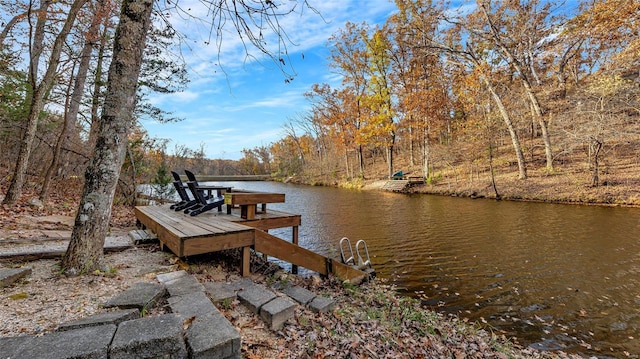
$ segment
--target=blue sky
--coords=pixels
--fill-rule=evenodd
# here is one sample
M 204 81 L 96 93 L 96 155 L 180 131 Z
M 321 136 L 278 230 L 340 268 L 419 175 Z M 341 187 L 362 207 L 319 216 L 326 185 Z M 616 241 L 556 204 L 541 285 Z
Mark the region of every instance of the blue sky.
M 150 100 L 157 106 L 184 120 L 176 123 L 162 124 L 151 121 L 142 121 L 150 136 L 169 139 L 167 150 L 172 155 L 177 144 L 196 150 L 203 146 L 208 158 L 237 159 L 242 158 L 241 149 L 268 145 L 284 137 L 284 125 L 308 108 L 308 104 L 302 95 L 315 83 L 328 83 L 337 86 L 340 80 L 328 66 L 329 51 L 326 47 L 327 39 L 348 21 L 358 23 L 365 21 L 371 24 L 383 22 L 396 8 L 390 0 L 309 0 L 310 4 L 320 12 L 322 17 L 306 9 L 303 14 L 291 14 L 280 23 L 296 45 L 288 45 L 289 58 L 297 75 L 289 84 L 284 81 L 286 77 L 270 59 L 262 58 L 257 61 L 246 57 L 241 42 L 230 32 L 223 35 L 220 55 L 215 44 L 203 45 L 209 29 L 192 21 L 176 20 L 174 26 L 191 40 L 191 50 L 184 50 L 191 81 L 184 92 L 167 95 L 155 96 Z M 206 14 L 198 0 L 193 0 L 190 7 L 185 1 L 181 2 L 183 8 L 191 7 L 194 13 Z

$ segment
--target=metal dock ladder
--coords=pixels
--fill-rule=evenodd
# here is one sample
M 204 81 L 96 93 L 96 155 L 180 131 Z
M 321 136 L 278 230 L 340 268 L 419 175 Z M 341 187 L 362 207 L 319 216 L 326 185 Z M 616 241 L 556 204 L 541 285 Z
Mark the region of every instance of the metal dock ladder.
M 355 251 L 355 255 L 350 241 L 347 237 L 343 237 L 340 241 L 340 247 L 342 263 L 363 271 L 369 275 L 369 278 L 375 277 L 375 271 L 372 267 L 367 245 L 365 241 L 361 239 L 356 242 Z M 345 252 L 345 245 L 347 250 Z

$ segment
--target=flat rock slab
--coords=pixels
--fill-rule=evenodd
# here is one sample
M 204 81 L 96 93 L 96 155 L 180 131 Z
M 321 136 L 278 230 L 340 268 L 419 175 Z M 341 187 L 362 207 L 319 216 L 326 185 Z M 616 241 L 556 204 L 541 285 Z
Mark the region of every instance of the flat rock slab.
M 315 312 L 325 313 L 333 310 L 335 306 L 335 301 L 334 301 L 330 298 L 320 296 L 316 296 L 308 305 L 311 310 Z
M 260 309 L 260 317 L 269 325 L 270 329 L 275 330 L 281 329 L 286 321 L 294 316 L 296 304 L 292 300 L 287 297 L 278 297 L 263 305 Z
M 170 281 L 189 275 L 186 271 L 182 270 L 178 271 L 176 271 L 159 274 L 155 278 L 161 283 L 165 284 Z
M 246 288 L 247 287 L 255 286 L 256 285 L 254 281 L 250 279 L 246 278 L 241 279 L 228 284 L 228 288 L 237 292 L 242 290 Z
M 81 319 L 65 323 L 60 325 L 57 330 L 60 331 L 64 331 L 88 327 L 110 324 L 118 325 L 121 322 L 140 318 L 140 311 L 137 309 L 130 309 L 120 310 L 92 315 L 88 317 Z
M 237 329 L 230 324 L 222 315 L 213 315 L 196 318 L 187 329 L 186 336 L 186 340 L 190 358 L 196 359 L 205 358 L 240 358 L 241 340 L 241 336 Z
M 31 343 L 35 341 L 35 336 L 25 335 L 24 336 L 12 337 L 0 337 L 0 359 L 25 358 L 25 355 L 21 355 L 23 351 L 27 350 L 30 346 Z
M 236 293 L 234 287 L 229 284 L 221 282 L 205 282 L 204 287 L 206 292 L 210 297 L 213 303 L 218 303 L 222 302 L 226 300 L 234 300 L 236 297 Z
M 161 284 L 142 282 L 134 284 L 127 290 L 109 299 L 105 304 L 105 308 L 117 307 L 121 309 L 125 309 L 136 308 L 141 310 L 152 307 L 156 304 L 161 297 L 165 295 L 165 287 Z
M 8 268 L 0 267 L 0 287 L 8 286 L 8 285 L 12 284 L 18 280 L 27 276 L 31 274 L 32 270 L 29 268 Z
M 283 292 L 296 301 L 302 305 L 306 305 L 312 301 L 316 296 L 316 294 L 302 287 L 297 286 L 293 286 L 284 289 Z
M 247 307 L 249 309 L 256 314 L 259 314 L 260 308 L 265 304 L 276 298 L 275 294 L 267 289 L 252 282 L 246 286 L 238 292 L 238 297 Z
M 204 286 L 194 277 L 190 275 L 186 275 L 166 282 L 164 284 L 167 290 L 171 296 L 179 296 L 189 294 L 196 292 L 204 292 Z
M 90 327 L 60 332 L 53 332 L 40 337 L 32 336 L 24 336 L 8 338 L 0 338 L 0 358 L 23 359 L 41 358 L 54 359 L 89 359 L 108 358 L 109 346 L 116 330 L 116 325 L 104 325 L 102 326 Z
M 143 318 L 124 322 L 119 325 L 112 342 L 109 357 L 111 359 L 146 358 L 157 358 L 178 359 L 187 358 L 187 353 L 183 337 L 183 322 L 182 318 L 175 314 L 168 314 L 159 316 Z
M 204 292 L 196 292 L 180 296 L 173 296 L 168 299 L 168 302 L 171 309 L 171 312 L 180 315 L 184 320 L 193 317 L 199 317 L 216 314 L 221 316 L 221 314 Z

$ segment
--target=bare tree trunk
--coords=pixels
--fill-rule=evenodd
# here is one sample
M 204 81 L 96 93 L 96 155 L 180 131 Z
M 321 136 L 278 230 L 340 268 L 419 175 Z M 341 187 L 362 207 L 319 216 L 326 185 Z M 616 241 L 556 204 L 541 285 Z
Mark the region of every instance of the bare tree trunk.
M 392 179 L 394 171 L 393 170 L 393 151 L 394 147 L 392 144 L 391 146 L 387 146 L 387 152 L 388 172 L 388 178 L 391 179 Z
M 63 144 L 69 130 L 69 124 L 67 120 L 69 109 L 69 103 L 71 100 L 71 85 L 73 82 L 73 77 L 68 84 L 65 96 L 66 97 L 65 104 L 65 114 L 61 132 L 56 141 L 51 162 L 45 173 L 41 190 L 38 198 L 44 203 L 46 203 L 49 193 L 50 185 L 53 175 L 53 173 L 59 162 L 59 158 Z
M 97 134 L 98 125 L 100 121 L 99 114 L 99 110 L 101 106 L 100 100 L 100 96 L 103 85 L 102 81 L 103 71 L 104 54 L 107 40 L 107 26 L 108 18 L 105 18 L 104 26 L 104 30 L 100 40 L 100 45 L 97 56 L 96 71 L 94 75 L 94 79 L 93 94 L 91 104 L 91 119 L 89 136 L 87 142 L 88 148 L 93 149 L 95 145 Z M 91 157 L 91 153 L 87 154 Z
M 344 158 L 345 162 L 345 168 L 346 174 L 348 179 L 352 178 L 352 176 L 349 165 L 349 160 L 348 149 L 345 148 Z
M 550 137 L 548 133 L 547 125 L 538 99 L 532 87 L 528 77 L 524 71 L 520 62 L 513 53 L 503 42 L 489 15 L 483 2 L 480 7 L 491 30 L 494 39 L 496 43 L 509 60 L 509 64 L 520 74 L 520 79 L 527 95 L 530 101 L 536 117 L 541 128 L 543 141 L 545 146 L 546 162 L 546 168 L 549 170 L 553 170 L 553 158 Z
M 30 76 L 32 76 L 32 89 L 33 93 L 29 107 L 29 112 L 26 123 L 26 129 L 22 139 L 18 158 L 8 190 L 3 203 L 11 205 L 16 203 L 21 194 L 25 179 L 25 175 L 28 165 L 32 145 L 34 140 L 40 113 L 44 106 L 45 98 L 46 94 L 53 84 L 55 80 L 55 76 L 64 43 L 74 23 L 78 13 L 87 0 L 75 0 L 69 10 L 67 18 L 60 33 L 57 36 L 54 43 L 46 72 L 41 82 L 38 86 L 34 86 L 37 78 L 35 70 L 37 69 L 37 63 L 34 63 L 40 55 L 37 49 L 32 57 L 32 61 L 30 67 Z
M 364 160 L 363 151 L 362 145 L 358 145 L 357 151 L 359 166 L 359 176 L 363 178 L 364 178 L 365 170 Z
M 544 117 L 544 115 L 539 102 L 529 82 L 524 75 L 521 77 L 523 85 L 532 105 L 532 107 L 541 129 L 543 142 L 545 146 L 546 168 L 551 171 L 553 168 L 553 157 L 550 136 L 548 132 L 548 125 Z
M 37 86 L 37 73 L 40 63 L 40 57 L 43 51 L 44 47 L 45 28 L 48 9 L 51 4 L 52 0 L 42 0 L 40 8 L 36 12 L 37 20 L 34 33 L 33 34 L 33 39 L 29 44 L 30 47 L 29 52 L 30 56 L 29 71 L 29 82 L 32 90 L 31 97 Z M 30 27 L 31 32 L 31 17 L 33 13 L 30 7 L 28 13 L 28 20 Z M 31 99 L 27 102 L 30 103 Z
M 593 148 L 593 155 L 592 178 L 592 187 L 599 187 L 599 154 L 602 148 L 603 144 L 602 142 L 594 138 L 593 137 L 591 145 L 589 146 Z
M 499 200 L 501 199 L 501 196 L 498 191 L 497 188 L 495 180 L 495 173 L 493 165 L 493 145 L 491 140 L 490 138 L 489 147 L 489 164 L 491 181 L 495 196 L 496 199 Z
M 430 165 L 430 149 L 429 134 L 430 130 L 428 126 L 425 126 L 424 129 L 423 153 L 423 175 L 425 179 L 428 179 L 430 175 L 429 167 Z
M 127 147 L 127 136 L 133 123 L 133 113 L 136 101 L 136 92 L 146 37 L 151 22 L 152 0 L 123 0 L 121 7 L 120 21 L 117 27 L 114 42 L 113 58 L 110 67 L 107 93 L 100 123 L 97 132 L 96 144 L 93 157 L 86 171 L 84 189 L 77 213 L 70 243 L 62 262 L 62 269 L 71 274 L 78 274 L 102 268 L 103 262 L 103 246 L 108 229 L 114 195 Z
M 485 76 L 481 76 L 484 82 L 492 96 L 506 125 L 509 132 L 516 155 L 518 165 L 519 173 L 519 179 L 527 179 L 527 174 L 524 156 L 522 150 L 519 139 L 516 132 L 510 117 L 500 97 L 497 93 L 489 80 Z
M 410 162 L 410 166 L 415 166 L 414 151 L 414 145 L 413 126 L 409 126 L 408 130 L 409 132 L 409 144 Z
M 542 82 L 539 76 L 535 67 L 535 63 L 534 62 L 535 58 L 531 50 L 534 46 L 533 42 L 531 38 L 528 38 L 528 44 L 526 52 L 527 59 L 528 59 L 529 70 L 531 73 L 537 86 L 542 86 Z

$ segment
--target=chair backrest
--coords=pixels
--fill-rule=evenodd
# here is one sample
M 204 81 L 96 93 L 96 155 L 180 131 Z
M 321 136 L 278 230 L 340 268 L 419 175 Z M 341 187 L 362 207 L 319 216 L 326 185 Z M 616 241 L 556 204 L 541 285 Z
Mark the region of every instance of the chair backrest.
M 195 175 L 190 171 L 189 170 L 185 170 L 185 174 L 187 175 L 188 181 L 195 182 L 197 182 Z
M 183 201 L 189 201 L 190 199 L 185 189 L 184 183 L 181 181 L 180 177 L 176 172 L 172 171 L 171 172 L 175 180 L 172 182 L 178 194 Z
M 202 191 L 197 188 L 197 181 L 188 181 L 187 184 L 193 195 L 196 200 L 197 201 L 201 204 L 207 204 L 207 201 L 204 196 Z

